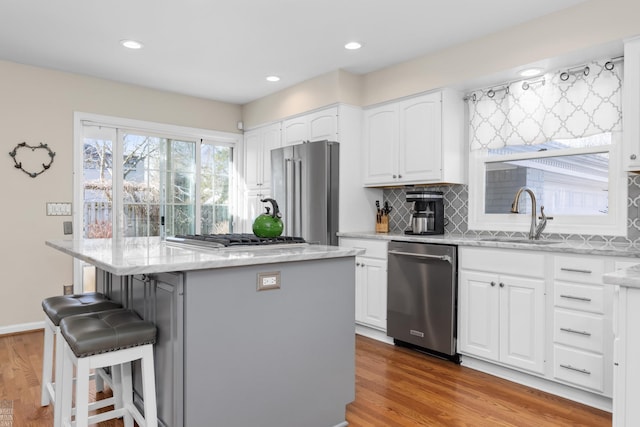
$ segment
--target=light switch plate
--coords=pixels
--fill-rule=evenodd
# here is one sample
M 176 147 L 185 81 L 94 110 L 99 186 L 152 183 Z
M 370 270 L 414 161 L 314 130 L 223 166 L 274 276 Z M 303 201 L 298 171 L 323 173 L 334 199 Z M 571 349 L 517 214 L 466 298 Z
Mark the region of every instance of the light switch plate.
M 257 274 L 257 291 L 269 290 L 276 289 L 280 289 L 280 271 L 276 272 L 263 272 Z
M 67 202 L 46 202 L 46 212 L 47 216 L 72 216 L 72 204 Z

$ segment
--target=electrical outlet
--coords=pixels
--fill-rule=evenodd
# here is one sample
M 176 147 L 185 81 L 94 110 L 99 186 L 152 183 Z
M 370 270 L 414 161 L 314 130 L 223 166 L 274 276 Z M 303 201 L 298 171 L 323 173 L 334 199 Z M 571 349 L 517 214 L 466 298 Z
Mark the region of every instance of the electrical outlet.
M 73 234 L 72 226 L 72 222 L 70 221 L 64 221 L 63 224 L 63 232 L 66 236 L 67 235 Z
M 258 273 L 257 278 L 257 291 L 276 289 L 280 289 L 280 271 L 276 272 L 268 272 Z

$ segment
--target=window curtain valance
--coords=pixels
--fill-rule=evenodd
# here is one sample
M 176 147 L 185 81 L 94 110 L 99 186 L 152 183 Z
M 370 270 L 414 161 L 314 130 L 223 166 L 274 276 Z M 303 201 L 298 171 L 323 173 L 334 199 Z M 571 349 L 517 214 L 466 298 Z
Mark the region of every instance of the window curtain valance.
M 511 145 L 534 145 L 558 139 L 580 138 L 596 134 L 621 130 L 622 124 L 622 69 L 621 64 L 605 60 L 592 62 L 576 71 L 550 73 L 539 79 L 511 83 L 499 88 L 473 91 L 467 97 L 469 108 L 469 133 L 471 150 L 488 149 L 496 149 Z

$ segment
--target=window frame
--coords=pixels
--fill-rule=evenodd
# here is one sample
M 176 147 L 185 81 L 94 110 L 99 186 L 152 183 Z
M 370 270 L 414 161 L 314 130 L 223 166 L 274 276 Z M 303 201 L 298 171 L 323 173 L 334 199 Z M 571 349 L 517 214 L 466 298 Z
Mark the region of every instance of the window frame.
M 83 128 L 86 123 L 129 131 L 136 133 L 142 132 L 147 135 L 180 140 L 196 141 L 196 161 L 200 161 L 200 150 L 202 144 L 213 144 L 233 148 L 233 166 L 231 174 L 230 202 L 232 203 L 231 216 L 234 225 L 239 225 L 240 214 L 243 210 L 242 201 L 239 191 L 239 176 L 242 166 L 238 159 L 242 159 L 242 142 L 243 138 L 241 134 L 138 120 L 76 111 L 74 115 L 73 132 L 74 132 L 73 165 L 74 176 L 73 183 L 73 221 L 77 224 L 82 224 L 83 206 L 83 146 Z M 83 280 L 82 263 L 74 259 L 74 292 L 81 293 Z M 200 203 L 200 168 L 196 166 L 196 188 L 195 195 L 198 206 Z M 121 194 L 115 193 L 122 184 L 115 181 L 123 179 L 118 175 L 114 175 L 114 197 L 122 198 Z M 121 223 L 121 219 L 117 218 L 122 212 L 114 213 L 114 237 L 117 236 L 115 228 Z M 196 232 L 200 230 L 200 209 L 198 208 L 194 219 L 196 226 Z M 119 143 L 114 148 L 114 157 L 118 158 L 121 148 Z M 116 141 L 121 138 L 118 131 Z
M 627 236 L 627 201 L 628 189 L 626 173 L 622 167 L 621 132 L 613 132 L 611 144 L 593 147 L 564 149 L 489 156 L 487 150 L 474 150 L 469 152 L 469 197 L 468 230 L 486 231 L 528 232 L 531 221 L 530 214 L 485 214 L 486 164 L 507 161 L 536 159 L 570 155 L 601 153 L 609 153 L 609 168 L 608 179 L 609 207 L 607 215 L 554 215 L 554 212 L 544 212 L 554 219 L 548 221 L 544 234 L 569 234 L 592 235 Z M 535 216 L 540 216 L 540 202 Z

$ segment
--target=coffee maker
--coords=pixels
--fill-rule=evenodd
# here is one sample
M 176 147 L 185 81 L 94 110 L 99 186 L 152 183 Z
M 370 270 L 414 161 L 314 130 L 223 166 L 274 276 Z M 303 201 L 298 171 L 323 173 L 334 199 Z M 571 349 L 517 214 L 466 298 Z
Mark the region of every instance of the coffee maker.
M 443 192 L 439 191 L 413 190 L 406 191 L 406 202 L 414 203 L 411 210 L 412 215 L 410 219 L 410 228 L 405 230 L 405 234 L 418 235 L 429 235 L 444 234 L 444 227 L 445 223 L 444 216 Z

